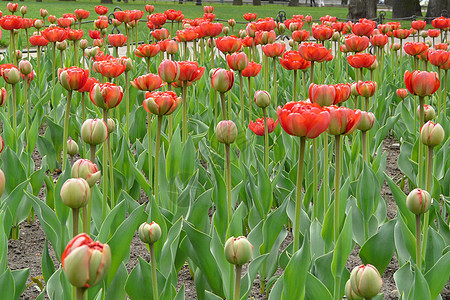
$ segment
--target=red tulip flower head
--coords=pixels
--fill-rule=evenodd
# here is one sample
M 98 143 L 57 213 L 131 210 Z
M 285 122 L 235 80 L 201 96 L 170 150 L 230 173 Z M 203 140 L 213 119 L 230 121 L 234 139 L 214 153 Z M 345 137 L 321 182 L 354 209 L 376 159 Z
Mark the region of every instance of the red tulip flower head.
M 422 30 L 424 29 L 426 25 L 426 21 L 422 20 L 415 20 L 417 21 L 412 21 L 411 23 L 411 27 L 414 29 L 420 31 L 418 30 Z
M 432 20 L 432 25 L 433 27 L 441 30 L 445 30 L 449 28 L 450 26 L 450 19 L 446 18 L 443 16 L 436 18 Z
M 92 102 L 98 107 L 102 109 L 110 109 L 116 107 L 121 102 L 123 95 L 123 91 L 122 87 L 116 85 L 111 83 L 98 83 L 94 84 L 90 91 L 89 95 Z
M 348 135 L 352 133 L 357 129 L 361 119 L 361 110 L 354 110 L 344 107 L 331 106 L 327 108 L 330 115 L 330 123 L 327 131 L 333 135 Z
M 356 53 L 355 55 L 351 55 L 347 57 L 348 63 L 353 67 L 358 69 L 363 68 L 367 68 L 371 67 L 374 62 L 376 58 L 377 57 L 368 53 Z
M 209 37 L 215 37 L 219 35 L 222 31 L 223 25 L 222 23 L 214 23 L 208 22 L 204 22 L 200 24 L 200 29 L 203 35 Z
M 160 51 L 166 52 L 169 54 L 173 54 L 177 53 L 178 49 L 178 43 L 176 42 L 178 41 L 166 39 L 168 40 L 159 41 L 158 44 L 160 47 Z
M 78 41 L 82 39 L 84 33 L 83 30 L 68 29 L 67 32 L 67 40 L 72 41 Z
M 108 11 L 108 8 L 104 6 L 98 5 L 100 6 L 95 6 L 95 12 L 100 15 L 106 15 Z
M 178 80 L 181 81 L 193 82 L 199 80 L 202 76 L 204 72 L 205 68 L 203 67 L 199 67 L 197 62 L 193 61 L 180 61 L 182 62 L 178 62 L 178 63 L 180 70 L 180 74 Z
M 256 77 L 259 73 L 261 71 L 262 65 L 254 62 L 252 61 L 250 61 L 247 66 L 242 72 L 242 75 L 245 77 Z
M 397 89 L 396 92 L 397 96 L 402 99 L 403 99 L 407 96 L 407 92 L 409 92 L 405 89 Z
M 224 93 L 228 91 L 232 88 L 234 82 L 235 76 L 233 71 L 229 71 L 221 68 L 217 68 L 213 73 L 211 77 L 211 79 L 212 87 L 217 91 L 221 93 Z
M 204 13 L 213 13 L 214 9 L 214 7 L 212 6 L 204 6 L 203 9 L 204 9 Z
M 161 29 L 157 29 L 152 31 L 152 36 L 158 41 L 165 40 L 169 38 L 169 33 L 167 29 L 163 28 Z
M 370 23 L 364 22 L 360 22 L 352 25 L 352 33 L 358 36 L 364 36 L 369 37 L 372 33 L 375 27 Z
M 282 56 L 285 51 L 285 43 L 272 43 L 274 44 L 269 44 L 262 46 L 263 53 L 268 57 L 275 57 Z
M 363 51 L 369 47 L 369 38 L 366 36 L 359 36 L 351 34 L 345 38 L 345 45 L 347 49 L 347 51 L 352 52 L 359 52 Z
M 321 108 L 318 104 L 303 102 L 288 102 L 282 107 L 278 107 L 277 112 L 278 120 L 283 128 L 288 134 L 300 137 L 315 138 L 327 129 L 330 123 L 330 113 L 325 109 Z
M 329 106 L 333 104 L 335 104 L 336 94 L 336 90 L 334 86 L 332 85 L 320 85 L 312 83 L 309 88 L 309 98 L 311 102 L 316 103 L 321 106 Z
M 177 37 L 180 42 L 189 42 L 194 40 L 198 38 L 198 34 L 196 29 L 194 28 L 196 27 L 189 27 L 187 28 L 182 30 L 178 30 L 177 33 Z
M 412 56 L 416 56 L 419 55 L 428 49 L 428 45 L 422 42 L 406 42 L 404 46 L 404 51 L 408 54 Z
M 375 47 L 380 47 L 380 48 L 384 47 L 387 43 L 388 41 L 388 37 L 385 35 L 381 34 L 371 35 L 370 40 L 371 44 Z
M 78 90 L 82 88 L 86 83 L 89 76 L 89 70 L 87 70 L 77 67 L 73 66 L 69 68 L 59 69 L 58 71 L 58 75 L 60 83 L 66 90 Z
M 255 122 L 251 121 L 250 121 L 249 125 L 249 129 L 257 135 L 260 136 L 264 136 L 265 132 L 264 119 L 262 118 L 257 118 Z M 278 124 L 278 120 L 274 122 L 275 121 L 271 118 L 267 118 L 267 122 L 268 132 L 269 134 L 272 133 Z
M 42 36 L 48 40 L 48 41 L 53 43 L 60 42 L 61 42 L 67 38 L 67 32 L 65 29 L 58 27 L 49 27 L 42 31 Z
M 144 107 L 147 112 L 157 115 L 168 115 L 174 112 L 181 103 L 181 98 L 176 95 L 173 91 L 169 91 L 165 92 L 147 92 L 143 104 Z
M 243 17 L 246 21 L 250 22 L 256 20 L 257 16 L 257 14 L 253 13 L 246 13 L 246 15 L 245 13 Z
M 311 62 L 308 61 L 303 58 L 298 51 L 288 51 L 284 53 L 282 58 L 280 58 L 280 62 L 283 67 L 288 70 L 303 70 L 307 69 L 311 66 Z
M 147 13 L 148 12 L 149 14 L 153 13 L 154 9 L 154 6 L 152 5 L 147 5 L 149 4 L 145 5 L 145 9 Z
M 377 86 L 376 82 L 370 81 L 362 82 L 364 81 L 358 81 L 356 87 L 357 90 L 359 95 L 366 98 L 371 97 L 373 96 L 376 90 Z
M 177 81 L 180 75 L 180 68 L 177 62 L 169 60 L 163 60 L 159 66 L 158 71 L 160 78 L 165 82 L 171 83 Z
M 243 71 L 247 66 L 249 61 L 247 56 L 244 52 L 240 52 L 238 53 L 228 54 L 226 58 L 227 58 L 227 62 L 229 66 L 232 70 L 239 71 Z
M 427 32 L 429 37 L 434 38 L 438 37 L 440 34 L 440 30 L 436 29 L 429 29 Z
M 7 96 L 7 92 L 5 88 L 3 86 L 0 90 L 0 107 L 2 107 L 6 104 Z M 1 154 L 1 149 L 0 152 Z M 3 150 L 3 147 L 2 148 Z
M 310 32 L 306 30 L 297 30 L 292 33 L 292 39 L 296 42 L 300 43 L 308 40 L 310 36 Z
M 0 18 L 0 25 L 2 29 L 7 30 L 21 29 L 23 26 L 23 18 L 19 16 L 11 15 L 7 15 Z
M 166 23 L 166 19 L 167 19 L 166 15 L 162 13 L 157 13 L 150 15 L 149 20 L 150 21 L 153 23 L 156 28 L 159 28 Z
M 223 53 L 232 53 L 236 52 L 240 50 L 242 46 L 240 39 L 234 36 L 227 36 L 223 37 L 220 37 L 216 39 L 216 45 L 219 50 Z
M 152 91 L 161 87 L 164 85 L 163 81 L 160 77 L 159 75 L 151 74 L 147 74 L 138 77 L 131 81 L 131 85 L 137 89 L 144 91 Z
M 182 15 L 182 11 L 177 11 L 173 9 L 169 9 L 164 12 L 164 13 L 166 16 L 167 20 L 173 21 L 177 19 L 178 17 Z
M 326 49 L 323 45 L 315 43 L 302 43 L 299 47 L 298 53 L 307 61 L 322 62 L 330 59 L 330 55 L 332 59 L 331 48 L 330 50 Z
M 160 46 L 157 44 L 142 44 L 144 45 L 140 45 L 135 51 L 136 56 L 143 58 L 147 58 L 156 56 L 159 52 L 160 50 Z
M 429 96 L 436 92 L 440 85 L 440 81 L 436 72 L 420 71 L 416 70 L 412 72 L 406 71 L 405 74 L 405 83 L 406 87 L 411 94 L 421 96 L 421 97 L 425 96 Z
M 74 13 L 78 20 L 87 19 L 88 19 L 90 14 L 89 11 L 82 9 L 75 9 Z
M 124 72 L 126 67 L 120 60 L 116 59 L 109 59 L 111 60 L 100 61 L 96 61 L 94 64 L 94 70 L 99 73 L 108 78 L 115 78 L 119 76 Z
M 29 38 L 30 44 L 32 44 L 34 46 L 42 47 L 47 45 L 48 44 L 48 40 L 46 39 L 41 35 L 33 35 Z
M 437 67 L 444 65 L 449 61 L 450 57 L 450 53 L 444 50 L 431 50 L 429 51 L 428 52 L 428 61 L 435 66 L 439 66 Z
M 399 39 L 405 39 L 411 34 L 410 30 L 406 29 L 397 29 L 393 31 L 394 38 L 395 37 Z
M 333 30 L 333 29 L 327 26 L 323 25 L 312 26 L 312 31 L 313 37 L 317 40 L 322 41 L 329 40 L 332 36 L 334 31 Z
M 121 34 L 109 34 L 108 37 L 109 44 L 114 47 L 121 47 L 125 45 L 127 41 L 127 37 L 125 35 Z
M 78 92 L 82 93 L 85 92 L 89 92 L 94 84 L 97 83 L 99 83 L 98 79 L 97 79 L 93 77 L 88 77 L 88 78 L 85 84 L 82 88 L 78 89 Z

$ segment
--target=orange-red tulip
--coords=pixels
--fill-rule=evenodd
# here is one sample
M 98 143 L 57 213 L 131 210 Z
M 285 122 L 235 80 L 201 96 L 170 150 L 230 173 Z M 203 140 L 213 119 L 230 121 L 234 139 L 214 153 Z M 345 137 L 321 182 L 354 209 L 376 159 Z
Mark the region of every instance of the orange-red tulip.
M 252 61 L 250 61 L 247 66 L 242 72 L 242 75 L 245 77 L 256 77 L 259 73 L 261 71 L 262 65 L 254 62 Z
M 160 76 L 153 74 L 148 74 L 137 77 L 132 82 L 131 80 L 131 85 L 137 89 L 144 91 L 152 91 L 161 87 L 164 85 L 163 81 L 160 77 Z
M 408 54 L 412 56 L 416 56 L 421 54 L 428 49 L 428 45 L 422 42 L 406 42 L 404 46 L 404 51 Z
M 310 32 L 306 30 L 297 30 L 292 33 L 292 39 L 296 42 L 300 43 L 308 40 L 310 36 Z
M 272 43 L 274 44 L 269 44 L 262 46 L 263 53 L 268 57 L 275 57 L 282 56 L 285 51 L 285 43 Z
M 418 30 L 422 30 L 424 29 L 426 25 L 426 21 L 422 20 L 415 20 L 417 21 L 412 21 L 411 23 L 411 27 L 414 29 Z
M 108 37 L 109 44 L 114 47 L 121 47 L 125 45 L 127 41 L 127 37 L 125 35 L 121 34 L 109 34 Z
M 360 69 L 361 68 L 369 68 L 374 62 L 376 58 L 377 57 L 368 53 L 356 53 L 355 55 L 351 55 L 347 57 L 347 59 L 349 63 L 352 67 Z
M 221 93 L 225 93 L 231 89 L 234 83 L 235 76 L 233 71 L 226 70 L 221 68 L 216 68 L 211 77 L 211 83 L 213 88 L 217 91 Z
M 219 50 L 223 53 L 232 53 L 236 52 L 240 50 L 242 46 L 240 39 L 234 36 L 227 36 L 223 37 L 220 37 L 216 39 L 216 45 Z
M 382 34 L 371 35 L 370 40 L 371 44 L 375 47 L 379 47 L 381 48 L 385 46 L 388 42 L 388 38 L 386 35 Z
M 255 122 L 251 121 L 250 121 L 249 125 L 249 129 L 257 135 L 260 136 L 264 136 L 265 132 L 265 128 L 264 119 L 262 118 L 258 118 Z M 272 133 L 278 124 L 278 120 L 274 122 L 275 121 L 271 118 L 267 118 L 267 122 L 268 132 L 269 134 Z
M 366 36 L 359 36 L 352 34 L 345 38 L 345 45 L 347 49 L 347 51 L 352 52 L 359 52 L 363 51 L 369 47 L 369 38 Z
M 405 74 L 405 83 L 406 87 L 411 94 L 421 96 L 429 96 L 436 92 L 440 85 L 440 81 L 436 72 L 420 71 L 416 70 L 412 72 L 406 71 Z
M 356 87 L 357 91 L 359 95 L 366 98 L 371 97 L 373 96 L 376 90 L 377 86 L 376 82 L 370 81 L 362 82 L 364 81 L 358 81 Z
M 321 44 L 313 43 L 302 43 L 299 47 L 298 53 L 306 60 L 309 61 L 322 62 L 326 60 L 329 60 L 330 56 L 332 59 L 331 49 L 329 50 L 322 45 Z
M 99 6 L 95 6 L 95 12 L 100 15 L 104 15 L 107 14 L 108 10 L 108 8 L 104 6 L 100 5 Z
M 331 106 L 326 108 L 330 115 L 330 121 L 327 132 L 333 135 L 348 135 L 352 133 L 357 129 L 361 119 L 361 110 L 354 110 L 344 107 Z
M 319 26 L 314 26 L 312 27 L 312 31 L 313 37 L 317 40 L 322 41 L 329 40 L 333 34 L 333 29 L 327 26 L 323 25 L 317 25 Z
M 438 67 L 444 65 L 449 61 L 450 57 L 450 52 L 448 52 L 444 50 L 429 50 L 428 53 L 428 61 L 433 65 Z
M 253 21 L 257 18 L 257 14 L 253 13 L 247 13 L 246 14 L 245 13 L 243 17 L 246 21 L 250 22 Z
M 153 114 L 160 115 L 168 115 L 174 112 L 181 103 L 181 98 L 176 95 L 173 91 L 167 91 L 165 92 L 147 92 L 145 95 L 145 100 L 143 101 L 143 105 L 146 111 Z
M 310 62 L 306 60 L 300 55 L 299 51 L 288 51 L 284 53 L 283 57 L 279 59 L 281 64 L 285 69 L 290 70 L 302 70 L 307 69 L 311 66 L 311 62 Z
M 94 105 L 100 108 L 105 109 L 110 109 L 116 107 L 121 102 L 123 95 L 123 91 L 122 87 L 116 85 L 111 83 L 97 83 L 92 86 L 89 94 L 90 98 Z
M 67 90 L 78 90 L 82 88 L 86 83 L 89 76 L 89 70 L 87 70 L 77 67 L 73 66 L 69 68 L 59 69 L 58 72 L 58 76 L 61 86 L 65 88 Z
M 244 52 L 240 52 L 238 53 L 228 54 L 226 58 L 227 58 L 227 62 L 229 66 L 232 70 L 239 71 L 240 71 L 244 70 L 247 66 L 249 61 L 247 56 Z
M 135 51 L 136 56 L 143 58 L 153 57 L 157 55 L 158 54 L 160 50 L 160 46 L 157 44 L 142 44 L 144 45 L 140 45 Z

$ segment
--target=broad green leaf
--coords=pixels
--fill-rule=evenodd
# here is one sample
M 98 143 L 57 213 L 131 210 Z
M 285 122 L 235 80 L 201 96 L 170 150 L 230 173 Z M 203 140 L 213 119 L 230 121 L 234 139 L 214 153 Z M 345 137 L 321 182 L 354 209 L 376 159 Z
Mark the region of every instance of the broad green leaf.
M 431 295 L 431 299 L 435 299 L 443 289 L 448 280 L 450 276 L 450 252 L 447 252 L 437 261 L 433 267 L 431 267 L 429 271 L 424 275 L 426 280 L 428 284 Z
M 345 220 L 344 225 L 340 233 L 336 243 L 333 255 L 333 261 L 332 259 L 331 269 L 334 276 L 340 277 L 345 267 L 346 262 L 349 256 L 353 249 L 352 232 L 352 219 L 351 208 Z
M 46 283 L 55 271 L 54 263 L 52 259 L 49 254 L 48 247 L 48 242 L 46 238 L 44 242 L 44 247 L 41 262 L 42 274 L 45 281 Z
M 255 279 L 259 269 L 261 268 L 262 264 L 266 261 L 267 257 L 267 255 L 261 255 L 254 259 L 249 263 L 247 272 L 243 277 L 241 281 L 240 298 L 241 300 L 245 300 L 248 299 L 248 296 L 253 286 L 254 279 Z
M 333 298 L 330 292 L 327 288 L 319 279 L 309 272 L 307 273 L 306 282 L 305 299 L 316 300 L 314 299 L 332 300 Z
M 196 152 L 193 141 L 191 136 L 189 136 L 188 139 L 184 145 L 183 148 L 181 160 L 181 166 L 178 172 L 179 172 L 180 179 L 186 184 L 186 183 L 193 174 L 195 169 L 196 159 Z M 180 150 L 179 148 L 178 151 Z
M 166 173 L 167 179 L 169 183 L 173 183 L 175 179 L 180 168 L 180 165 L 183 158 L 181 148 L 182 150 L 182 145 L 178 126 L 177 129 L 174 133 L 167 152 L 166 163 Z
M 2 293 L 4 296 L 9 295 L 15 295 L 15 288 L 14 279 L 11 271 L 8 267 L 5 272 L 1 275 L 0 276 L 0 289 L 2 292 Z
M 14 279 L 15 290 L 14 299 L 19 299 L 22 294 L 26 288 L 27 287 L 26 283 L 29 275 L 30 273 L 30 269 L 26 269 L 14 270 L 11 272 Z
M 408 300 L 425 299 L 432 299 L 431 296 L 427 282 L 417 266 L 414 266 L 414 279 L 410 292 L 408 296 Z
M 396 185 L 390 177 L 386 174 L 385 179 L 388 184 L 393 195 L 395 201 L 397 205 L 397 210 L 398 210 L 408 226 L 410 230 L 410 231 L 414 231 L 415 227 L 415 220 L 414 216 L 409 210 L 406 206 L 406 196 L 404 192 Z
M 151 265 L 147 262 L 139 255 L 138 263 L 131 272 L 126 282 L 125 289 L 127 293 L 131 300 L 152 300 L 153 298 L 152 276 Z M 164 287 L 165 282 L 165 278 L 157 271 L 158 295 Z
M 124 262 L 122 262 L 116 272 L 112 273 L 114 274 L 112 281 L 110 285 L 106 291 L 106 294 L 105 299 L 118 300 L 126 299 L 126 293 L 125 288 L 126 282 L 128 275 Z M 150 284 L 147 285 L 151 286 Z

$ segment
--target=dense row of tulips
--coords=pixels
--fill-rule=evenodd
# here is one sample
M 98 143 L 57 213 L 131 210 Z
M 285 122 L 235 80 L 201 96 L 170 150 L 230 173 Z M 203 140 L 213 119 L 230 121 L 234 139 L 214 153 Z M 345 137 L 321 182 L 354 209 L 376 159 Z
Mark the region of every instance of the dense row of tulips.
M 140 10 L 114 11 L 111 25 L 125 28 L 125 34 L 108 34 L 108 7 L 95 6 L 96 18 L 88 40 L 83 38 L 82 21 L 90 18 L 90 12 L 81 8 L 57 18 L 41 8 L 40 19 L 26 19 L 27 8 L 11 2 L 6 6 L 11 15 L 0 14 L 0 27 L 10 32 L 10 46 L 0 68 L 6 86 L 0 92 L 3 128 L 2 152 L 5 147 L 0 174 L 0 195 L 5 192 L 0 208 L 0 285 L 22 292 L 26 282 L 7 267 L 7 238 L 18 238 L 19 223 L 36 215 L 62 267 L 55 270 L 46 245 L 42 257 L 42 273 L 45 286 L 38 298 L 70 299 L 184 299 L 184 286 L 176 291 L 178 271 L 187 263 L 193 275 L 198 299 L 247 299 L 258 274 L 260 291 L 270 299 L 343 299 L 383 299 L 381 276 L 395 254 L 400 266 L 394 276 L 400 299 L 438 299 L 450 275 L 450 229 L 448 224 L 450 173 L 449 143 L 447 74 L 450 64 L 447 40 L 450 19 L 442 17 L 432 20 L 433 29 L 425 30 L 425 21 L 413 21 L 410 29 L 401 28 L 399 23 L 376 24 L 368 19 L 345 23 L 326 15 L 314 24 L 311 16 L 296 15 L 282 23 L 246 12 L 247 27 L 234 35 L 235 19 L 228 20 L 228 26 L 215 22 L 214 7 L 205 5 L 203 18 L 185 19 L 181 11 L 171 10 L 155 14 L 153 5 L 145 5 L 148 34 L 137 30 L 145 12 Z M 383 140 L 391 133 L 401 144 L 398 166 L 405 176 L 396 182 L 386 174 L 386 153 L 382 152 Z M 141 258 L 129 274 L 126 268 L 131 240 L 136 231 L 150 251 L 150 263 Z M 387 182 L 397 206 L 397 215 L 389 221 L 380 188 Z M 357 244 L 363 264 L 349 272 L 345 262 Z M 36 149 L 42 158 L 39 168 L 31 156 Z M 290 230 L 293 242 L 279 250 Z M 55 183 L 47 171 L 61 173 Z M 37 48 L 36 58 L 30 55 L 29 44 Z M 289 42 L 277 39 L 291 31 Z M 37 197 L 42 187 L 45 191 L 43 200 Z M 402 192 L 408 182 L 409 196 Z M 126 57 L 119 54 L 126 45 Z M 22 56 L 26 44 L 27 60 Z M 249 263 L 244 276 L 242 266 Z

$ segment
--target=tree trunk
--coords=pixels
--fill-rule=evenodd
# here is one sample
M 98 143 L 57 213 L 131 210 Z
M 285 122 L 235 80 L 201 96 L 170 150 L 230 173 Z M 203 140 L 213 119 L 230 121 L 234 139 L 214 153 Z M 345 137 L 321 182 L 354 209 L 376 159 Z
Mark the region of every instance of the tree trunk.
M 111 0 L 101 0 L 101 3 L 107 4 L 111 4 L 114 2 Z
M 450 1 L 446 0 L 429 0 L 428 7 L 426 15 L 426 17 L 431 18 L 436 18 L 441 16 L 448 17 L 448 12 L 450 9 Z M 431 20 L 428 21 L 431 23 Z M 446 10 L 446 12 L 443 11 Z
M 256 6 L 261 6 L 261 0 L 253 0 L 253 5 Z
M 289 6 L 299 6 L 299 0 L 290 0 L 289 2 Z
M 393 18 L 399 18 L 410 17 L 414 15 L 417 16 L 422 16 L 420 4 L 420 0 L 393 0 L 392 3 L 393 10 L 392 15 Z
M 243 1 L 241 0 L 233 0 L 233 5 L 243 5 Z
M 347 19 L 358 21 L 361 18 L 366 18 L 370 19 L 378 17 L 377 16 L 377 4 L 378 0 L 349 0 L 348 8 L 348 12 Z
M 343 5 L 347 6 L 348 4 L 348 0 L 341 0 L 341 5 L 342 5 L 345 6 Z

